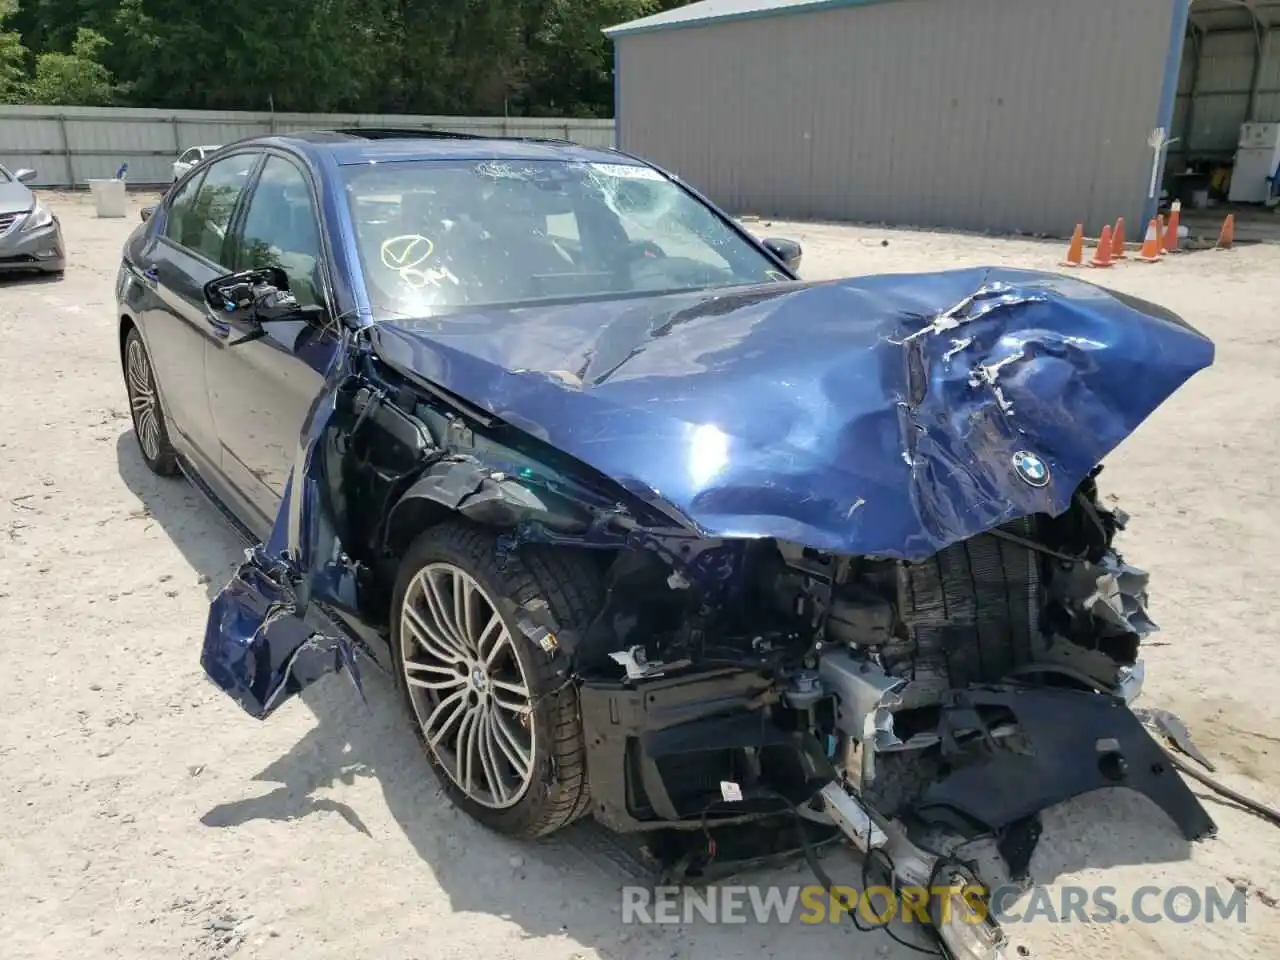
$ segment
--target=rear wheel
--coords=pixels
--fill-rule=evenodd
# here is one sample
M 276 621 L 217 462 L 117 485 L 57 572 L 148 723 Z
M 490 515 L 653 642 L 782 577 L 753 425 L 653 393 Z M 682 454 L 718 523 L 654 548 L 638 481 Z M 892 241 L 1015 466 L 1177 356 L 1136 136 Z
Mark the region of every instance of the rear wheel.
M 392 647 L 398 684 L 436 775 L 452 801 L 480 823 L 508 835 L 529 838 L 552 833 L 581 816 L 589 805 L 585 747 L 576 689 L 555 674 L 550 657 L 521 633 L 511 614 L 511 608 L 540 598 L 561 628 L 583 629 L 601 605 L 603 595 L 599 570 L 583 556 L 572 551 L 525 547 L 498 568 L 495 533 L 459 519 L 431 528 L 414 541 L 401 565 L 393 600 Z
M 172 476 L 178 473 L 176 455 L 169 441 L 166 424 L 149 356 L 141 336 L 136 328 L 130 328 L 124 342 L 123 355 L 125 378 L 135 435 L 144 461 L 151 471 L 162 476 Z

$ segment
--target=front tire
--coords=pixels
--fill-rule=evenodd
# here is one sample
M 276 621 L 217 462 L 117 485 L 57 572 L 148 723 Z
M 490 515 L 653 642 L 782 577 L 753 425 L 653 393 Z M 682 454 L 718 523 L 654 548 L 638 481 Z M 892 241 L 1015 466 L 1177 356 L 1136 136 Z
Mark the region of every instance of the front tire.
M 554 621 L 564 629 L 584 629 L 604 602 L 600 571 L 583 554 L 561 549 L 525 547 L 510 555 L 500 570 L 496 557 L 496 534 L 459 518 L 426 530 L 410 547 L 400 565 L 392 606 L 392 651 L 397 683 L 435 774 L 452 802 L 485 826 L 512 837 L 531 838 L 553 833 L 582 816 L 589 804 L 584 738 L 576 688 L 555 673 L 551 657 L 524 636 L 511 615 L 511 606 L 544 600 Z
M 126 335 L 122 352 L 126 385 L 135 436 L 144 462 L 153 473 L 162 476 L 175 476 L 178 472 L 176 454 L 169 441 L 166 422 L 148 352 L 137 328 L 131 327 Z

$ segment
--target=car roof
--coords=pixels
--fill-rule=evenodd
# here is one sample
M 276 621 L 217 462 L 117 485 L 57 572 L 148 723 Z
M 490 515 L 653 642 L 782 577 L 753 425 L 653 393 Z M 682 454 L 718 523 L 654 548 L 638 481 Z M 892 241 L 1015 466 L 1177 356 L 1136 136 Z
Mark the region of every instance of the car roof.
M 273 144 L 292 147 L 303 151 L 329 154 L 340 165 L 419 160 L 482 159 L 520 160 L 557 160 L 573 162 L 602 162 L 638 165 L 643 162 L 608 148 L 590 147 L 563 140 L 528 138 L 481 137 L 462 134 L 365 128 L 352 130 L 320 130 L 257 138 L 240 142 L 241 146 L 251 143 Z

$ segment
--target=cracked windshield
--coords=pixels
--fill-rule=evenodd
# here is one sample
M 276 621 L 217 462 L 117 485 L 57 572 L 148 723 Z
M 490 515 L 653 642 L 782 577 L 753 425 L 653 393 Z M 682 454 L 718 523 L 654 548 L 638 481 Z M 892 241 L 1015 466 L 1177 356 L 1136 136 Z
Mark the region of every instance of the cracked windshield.
M 785 278 L 768 259 L 711 210 L 652 168 L 627 164 L 526 161 L 467 160 L 406 162 L 345 168 L 346 186 L 356 225 L 359 251 L 377 316 L 419 316 L 453 308 L 635 295 L 767 282 Z

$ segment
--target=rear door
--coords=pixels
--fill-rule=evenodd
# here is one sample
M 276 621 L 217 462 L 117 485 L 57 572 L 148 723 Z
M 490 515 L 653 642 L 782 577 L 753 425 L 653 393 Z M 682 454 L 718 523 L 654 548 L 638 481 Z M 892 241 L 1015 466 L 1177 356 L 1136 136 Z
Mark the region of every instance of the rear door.
M 154 232 L 150 249 L 144 254 L 146 276 L 156 289 L 155 316 L 146 318 L 147 339 L 170 418 L 203 462 L 196 464 L 203 474 L 222 467 L 205 378 L 205 348 L 228 334 L 205 304 L 202 289 L 205 283 L 229 272 L 229 232 L 234 212 L 253 171 L 262 158 L 261 151 L 247 151 L 224 158 L 180 185 L 174 194 L 161 227 Z
M 265 533 L 277 511 L 297 455 L 300 432 L 309 409 L 323 386 L 324 374 L 337 346 L 334 306 L 324 248 L 317 196 L 311 175 L 288 154 L 269 153 L 237 219 L 229 259 L 235 270 L 273 266 L 282 268 L 300 305 L 325 307 L 325 318 L 315 321 L 279 321 L 266 325 L 263 338 L 232 346 L 227 339 L 212 340 L 207 359 L 209 389 L 225 475 L 254 507 Z

